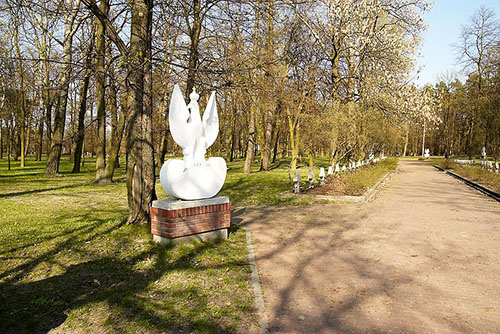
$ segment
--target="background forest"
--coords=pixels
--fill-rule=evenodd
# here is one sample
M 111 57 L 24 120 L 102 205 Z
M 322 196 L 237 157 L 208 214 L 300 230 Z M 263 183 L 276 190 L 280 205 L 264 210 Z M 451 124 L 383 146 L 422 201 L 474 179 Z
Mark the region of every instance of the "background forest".
M 483 146 L 496 160 L 500 152 L 500 29 L 492 11 L 486 8 L 474 13 L 456 44 L 458 58 L 468 76 L 464 83 L 447 74 L 436 86 L 416 87 L 413 82 L 418 72 L 415 65 L 425 27 L 422 16 L 431 6 L 425 0 L 179 0 L 163 1 L 65 0 L 0 0 L 0 157 L 17 160 L 25 167 L 27 159 L 46 160 L 46 174 L 57 174 L 61 155 L 72 156 L 74 174 L 78 173 L 87 156 L 96 156 L 96 183 L 111 183 L 120 156 L 127 158 L 127 189 L 131 223 L 147 222 L 149 205 L 154 198 L 155 170 L 163 164 L 166 155 L 180 155 L 180 149 L 171 139 L 168 128 L 168 105 L 174 83 L 180 84 L 186 97 L 196 87 L 202 110 L 212 90 L 217 91 L 220 126 L 219 137 L 208 153 L 232 160 L 244 159 L 244 171 L 249 174 L 252 163 L 257 161 L 264 172 L 277 157 L 291 158 L 290 170 L 294 170 L 300 158 L 312 163 L 314 156 L 326 156 L 331 163 L 363 159 L 370 154 L 419 155 L 428 147 L 434 155 L 479 155 Z

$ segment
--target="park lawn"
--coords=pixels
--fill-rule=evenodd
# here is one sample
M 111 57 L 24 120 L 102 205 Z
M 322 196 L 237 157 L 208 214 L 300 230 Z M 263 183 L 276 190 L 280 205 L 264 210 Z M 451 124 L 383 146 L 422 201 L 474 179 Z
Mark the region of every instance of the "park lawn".
M 54 333 L 167 333 L 187 332 L 204 333 L 237 332 L 244 333 L 256 325 L 250 279 L 250 269 L 247 263 L 246 237 L 243 228 L 232 227 L 229 240 L 168 247 L 153 244 L 148 226 L 130 226 L 123 223 L 128 214 L 123 167 L 118 170 L 116 183 L 100 187 L 92 183 L 95 165 L 89 161 L 81 174 L 68 174 L 71 164 L 63 158 L 61 176 L 51 177 L 44 175 L 44 163 L 28 160 L 26 168 L 20 169 L 15 161 L 13 171 L 7 171 L 5 159 L 0 162 L 0 333 L 31 333 L 46 332 L 52 328 Z
M 451 169 L 459 175 L 467 179 L 480 184 L 495 192 L 500 193 L 500 174 L 494 173 L 496 172 L 491 172 L 479 166 L 463 166 L 453 163 L 453 159 L 449 158 L 447 162 L 443 157 L 442 159 L 435 159 L 433 162 L 439 166 L 446 169 Z

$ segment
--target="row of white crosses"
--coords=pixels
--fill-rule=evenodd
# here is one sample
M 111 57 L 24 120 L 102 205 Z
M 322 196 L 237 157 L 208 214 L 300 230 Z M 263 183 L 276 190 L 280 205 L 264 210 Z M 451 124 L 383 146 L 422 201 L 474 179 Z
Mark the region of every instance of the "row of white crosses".
M 462 165 L 474 166 L 475 165 L 475 161 L 474 159 L 470 160 L 458 159 L 454 159 L 453 161 L 455 164 Z
M 484 168 L 492 172 L 495 171 L 493 172 L 499 173 L 500 171 L 500 165 L 498 161 L 495 162 L 491 161 L 481 160 L 480 163 L 481 168 Z M 456 164 L 464 166 L 475 166 L 476 164 L 476 160 L 472 159 L 473 160 L 455 159 L 452 161 Z
M 499 173 L 500 167 L 499 163 L 497 160 L 496 162 L 490 161 L 486 161 L 482 160 L 480 163 L 481 167 L 486 169 L 491 172 L 495 171 L 493 172 Z
M 387 157 L 383 155 L 379 158 L 375 158 L 373 154 L 371 154 L 368 159 L 363 161 L 359 160 L 356 162 L 348 162 L 347 166 L 346 164 L 340 165 L 338 162 L 334 167 L 329 165 L 327 174 L 330 178 L 335 174 L 339 175 L 340 173 L 353 172 L 357 169 L 370 164 L 376 164 L 381 160 L 385 160 Z M 300 182 L 301 180 L 300 171 L 297 167 L 293 178 L 294 184 L 294 193 L 300 193 Z M 314 168 L 309 168 L 308 175 L 309 185 L 309 189 L 314 188 L 314 181 L 315 177 Z M 324 167 L 320 167 L 319 175 L 320 185 L 324 185 L 325 183 L 326 176 Z

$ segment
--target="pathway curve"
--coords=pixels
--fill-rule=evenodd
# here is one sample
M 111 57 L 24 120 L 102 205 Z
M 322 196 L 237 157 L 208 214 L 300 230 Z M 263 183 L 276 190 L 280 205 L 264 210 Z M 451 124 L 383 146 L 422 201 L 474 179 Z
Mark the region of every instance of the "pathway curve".
M 318 205 L 303 207 L 264 207 L 244 209 L 236 213 L 245 225 L 251 229 L 263 288 L 270 333 L 484 333 L 500 333 L 500 204 L 486 197 L 426 164 L 414 161 L 401 161 L 399 169 L 385 189 L 371 203 L 344 205 Z

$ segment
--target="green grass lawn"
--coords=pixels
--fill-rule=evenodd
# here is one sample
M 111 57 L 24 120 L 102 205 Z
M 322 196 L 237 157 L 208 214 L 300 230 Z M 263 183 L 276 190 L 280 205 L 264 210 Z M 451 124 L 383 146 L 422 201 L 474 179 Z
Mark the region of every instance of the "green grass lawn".
M 447 160 L 441 158 L 432 160 L 432 163 L 446 169 L 451 169 L 458 174 L 463 177 L 472 181 L 480 184 L 498 193 L 500 192 L 500 174 L 492 172 L 480 167 L 479 165 L 473 166 L 464 166 L 453 163 L 453 159 L 451 158 Z
M 246 333 L 255 323 L 253 295 L 250 286 L 250 270 L 247 264 L 246 237 L 242 229 L 233 226 L 229 240 L 222 242 L 197 243 L 172 247 L 159 246 L 153 243 L 148 226 L 130 226 L 122 223 L 127 216 L 126 190 L 123 167 L 118 170 L 116 183 L 100 187 L 92 183 L 95 165 L 89 161 L 81 174 L 69 174 L 71 164 L 63 158 L 60 177 L 44 176 L 44 163 L 28 160 L 26 168 L 20 170 L 18 162 L 13 162 L 13 171 L 7 171 L 5 159 L 0 162 L 0 333 L 40 333 L 55 327 L 58 333 L 148 333 L 183 332 L 208 333 L 235 332 Z

